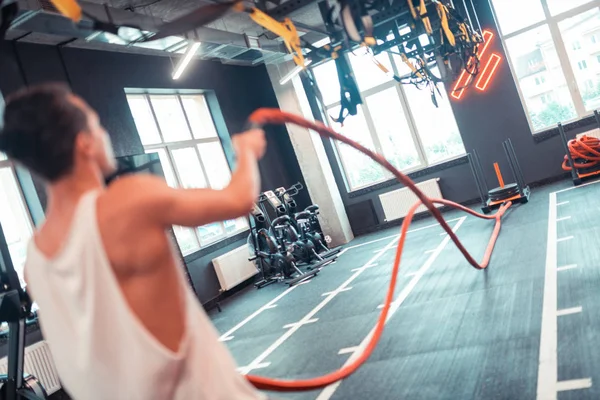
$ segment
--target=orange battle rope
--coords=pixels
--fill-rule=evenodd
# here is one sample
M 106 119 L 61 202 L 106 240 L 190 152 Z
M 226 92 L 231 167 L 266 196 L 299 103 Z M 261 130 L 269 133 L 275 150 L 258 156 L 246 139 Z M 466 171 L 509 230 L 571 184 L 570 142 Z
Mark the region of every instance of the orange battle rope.
M 502 216 L 511 205 L 510 201 L 503 205 L 496 214 L 491 216 L 480 214 L 454 202 L 441 199 L 431 199 L 418 189 L 413 181 L 394 167 L 383 157 L 327 127 L 321 123 L 309 121 L 299 116 L 284 112 L 278 109 L 265 109 L 258 110 L 252 114 L 249 120 L 254 127 L 261 127 L 268 124 L 284 124 L 289 123 L 301 126 L 317 132 L 322 136 L 340 141 L 362 152 L 391 172 L 399 181 L 407 187 L 418 197 L 419 201 L 412 206 L 404 220 L 401 229 L 401 233 L 395 257 L 391 279 L 385 302 L 374 331 L 369 342 L 358 358 L 350 364 L 326 375 L 310 379 L 298 380 L 282 380 L 256 376 L 247 376 L 248 380 L 258 389 L 276 391 L 299 391 L 319 389 L 346 378 L 358 369 L 368 358 L 375 348 L 382 334 L 393 298 L 402 254 L 408 230 L 416 210 L 421 204 L 425 206 L 448 234 L 470 265 L 479 270 L 484 270 L 488 266 L 500 229 Z M 441 204 L 462 210 L 474 216 L 484 219 L 495 220 L 495 226 L 481 264 L 476 261 L 464 247 L 434 204 Z
M 580 137 L 569 141 L 568 144 L 569 151 L 574 162 L 574 166 L 576 169 L 593 167 L 600 163 L 600 139 L 590 136 L 584 135 Z M 566 171 L 570 171 L 573 166 L 569 165 L 568 157 L 566 154 L 561 168 Z

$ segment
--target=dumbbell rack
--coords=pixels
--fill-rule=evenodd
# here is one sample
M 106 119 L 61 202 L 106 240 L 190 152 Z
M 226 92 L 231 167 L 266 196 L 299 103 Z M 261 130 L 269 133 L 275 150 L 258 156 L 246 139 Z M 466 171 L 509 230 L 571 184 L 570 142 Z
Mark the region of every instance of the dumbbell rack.
M 499 182 L 500 187 L 489 190 L 484 175 L 479 156 L 475 150 L 468 154 L 468 159 L 481 200 L 482 204 L 482 211 L 486 214 L 490 213 L 493 209 L 497 209 L 503 204 L 509 201 L 516 203 L 528 203 L 530 195 L 530 188 L 526 185 L 514 148 L 510 139 L 502 143 L 515 183 L 505 185 L 499 169 L 498 164 L 494 164 Z

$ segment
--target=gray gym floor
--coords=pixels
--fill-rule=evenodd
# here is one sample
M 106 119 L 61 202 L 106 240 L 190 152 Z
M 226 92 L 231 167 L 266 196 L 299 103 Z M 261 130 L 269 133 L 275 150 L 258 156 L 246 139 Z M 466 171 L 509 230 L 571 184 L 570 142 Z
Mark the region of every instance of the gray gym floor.
M 556 193 L 571 188 L 569 181 L 554 185 L 535 189 L 529 204 L 512 208 L 505 218 L 489 270 L 481 272 L 469 266 L 439 227 L 430 218 L 414 223 L 408 236 L 392 315 L 374 354 L 356 373 L 341 383 L 321 391 L 273 394 L 280 399 L 487 399 L 600 399 L 600 390 L 593 383 L 600 382 L 600 296 L 599 203 L 600 183 Z M 291 289 L 279 284 L 259 290 L 250 288 L 224 302 L 222 313 L 212 312 L 211 318 L 243 371 L 251 374 L 290 379 L 313 377 L 333 371 L 347 362 L 375 324 L 388 285 L 398 228 L 359 238 L 349 244 L 336 263 L 327 267 L 312 281 Z M 482 257 L 494 223 L 456 212 L 449 212 L 444 215 L 468 249 L 478 258 Z M 538 396 L 538 376 L 541 389 Z

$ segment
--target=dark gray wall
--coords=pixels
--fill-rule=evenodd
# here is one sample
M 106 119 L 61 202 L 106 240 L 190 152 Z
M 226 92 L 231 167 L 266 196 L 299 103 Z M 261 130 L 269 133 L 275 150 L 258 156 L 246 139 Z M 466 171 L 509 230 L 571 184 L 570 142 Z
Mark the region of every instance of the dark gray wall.
M 74 91 L 96 109 L 104 125 L 112 138 L 117 156 L 140 154 L 144 151 L 125 97 L 124 88 L 181 89 L 198 89 L 213 91 L 211 105 L 219 126 L 220 136 L 229 159 L 233 158 L 228 132 L 233 134 L 242 130 L 248 116 L 258 107 L 278 107 L 277 101 L 265 68 L 261 66 L 255 68 L 224 65 L 216 62 L 204 61 L 195 62 L 180 81 L 172 81 L 171 76 L 173 67 L 169 58 L 105 52 L 21 43 L 4 42 L 0 60 L 0 89 L 6 95 L 24 86 L 49 81 L 59 81 L 68 82 Z M 264 189 L 273 189 L 279 186 L 289 186 L 303 179 L 285 127 L 267 128 L 268 150 L 260 165 Z M 219 285 L 210 260 L 244 243 L 246 239 L 240 239 L 222 248 L 225 244 L 218 244 L 186 258 L 187 264 L 200 300 L 205 302 L 219 295 Z M 43 205 L 45 201 L 42 185 L 36 181 L 37 192 Z M 300 204 L 309 204 L 308 194 L 299 199 Z
M 511 139 L 520 162 L 527 183 L 537 182 L 565 175 L 560 166 L 564 155 L 563 146 L 558 136 L 551 137 L 539 143 L 535 141 L 529 126 L 498 32 L 488 1 L 477 1 L 477 6 L 479 18 L 484 29 L 489 29 L 496 33 L 496 37 L 488 50 L 488 54 L 495 52 L 504 58 L 486 92 L 481 92 L 472 87 L 467 90 L 460 101 L 450 100 L 467 153 L 474 149 L 478 152 L 482 162 L 487 182 L 491 185 L 497 182 L 492 163 L 499 162 L 504 175 L 511 176 L 502 145 L 507 138 Z M 384 224 L 384 215 L 378 198 L 380 194 L 400 188 L 401 184 L 395 184 L 376 190 L 364 190 L 354 194 L 347 193 L 342 173 L 335 158 L 334 150 L 329 140 L 325 140 L 326 151 L 332 163 L 334 173 L 351 221 L 355 234 L 374 229 Z M 478 198 L 477 191 L 468 164 L 450 165 L 445 169 L 419 176 L 415 181 L 420 181 L 439 177 L 444 197 L 454 201 L 465 202 Z M 584 130 L 589 127 L 580 127 L 579 131 Z

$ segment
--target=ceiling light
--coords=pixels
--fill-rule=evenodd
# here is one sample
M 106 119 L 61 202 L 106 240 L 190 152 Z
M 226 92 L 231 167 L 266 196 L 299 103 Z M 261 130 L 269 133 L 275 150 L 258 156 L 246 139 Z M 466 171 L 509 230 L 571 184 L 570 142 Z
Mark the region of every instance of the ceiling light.
M 173 75 L 173 79 L 175 80 L 179 79 L 191 61 L 193 57 L 196 53 L 201 44 L 200 42 L 193 42 L 188 48 L 184 56 L 180 60 L 177 66 Z

